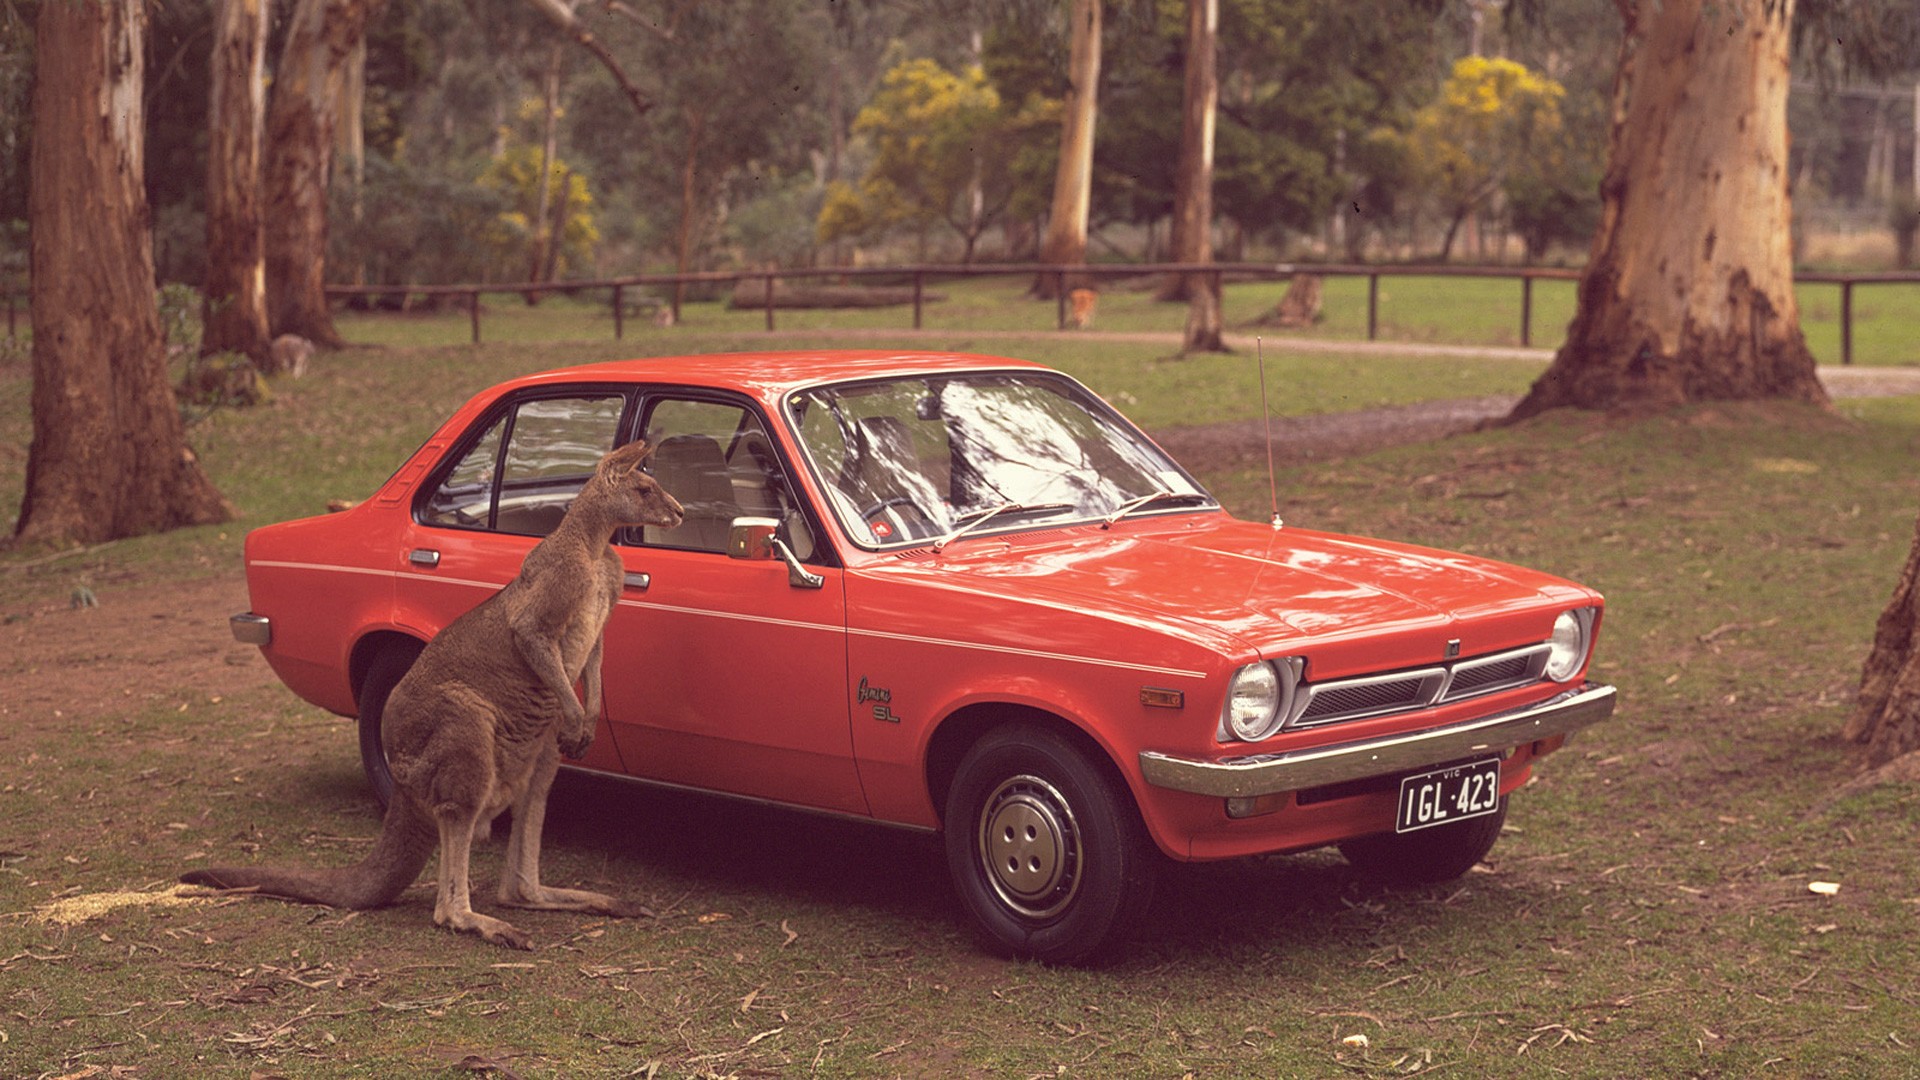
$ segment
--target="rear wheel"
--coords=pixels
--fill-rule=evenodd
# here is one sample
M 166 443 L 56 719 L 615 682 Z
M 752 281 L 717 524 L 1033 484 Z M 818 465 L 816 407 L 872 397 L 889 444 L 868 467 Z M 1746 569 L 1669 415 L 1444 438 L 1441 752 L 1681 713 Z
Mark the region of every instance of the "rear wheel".
M 1496 813 L 1407 833 L 1386 833 L 1348 841 L 1338 845 L 1343 856 L 1361 875 L 1391 885 L 1418 885 L 1438 883 L 1460 877 L 1485 858 L 1497 840 L 1507 812 L 1507 799 L 1503 797 Z
M 387 759 L 382 728 L 386 703 L 393 689 L 411 667 L 424 647 L 421 643 L 388 645 L 377 655 L 367 673 L 360 690 L 358 732 L 363 768 L 371 790 L 383 811 L 392 797 L 394 782 Z
M 1124 938 L 1151 901 L 1156 859 L 1124 785 L 1068 739 L 1046 728 L 1011 724 L 989 732 L 962 758 L 946 800 L 945 841 L 949 872 L 957 890 L 990 947 L 1000 952 L 1055 963 L 1086 963 Z

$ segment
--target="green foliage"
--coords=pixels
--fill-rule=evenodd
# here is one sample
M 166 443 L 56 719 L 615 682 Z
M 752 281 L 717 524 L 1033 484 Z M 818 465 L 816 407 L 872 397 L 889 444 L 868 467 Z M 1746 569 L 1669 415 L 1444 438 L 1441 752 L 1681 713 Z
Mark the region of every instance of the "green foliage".
M 542 149 L 537 145 L 509 144 L 504 152 L 490 161 L 477 179 L 480 187 L 496 194 L 503 206 L 484 235 L 484 242 L 492 254 L 495 280 L 533 280 L 536 275 L 528 273 L 529 259 L 539 256 L 538 240 L 556 219 L 560 222 L 558 276 L 564 276 L 569 265 L 588 263 L 600 236 L 593 219 L 594 202 L 587 179 L 557 156 L 548 162 L 545 177 L 541 176 Z M 538 221 L 544 185 L 548 220 Z
M 165 341 L 170 353 L 190 353 L 198 350 L 202 337 L 203 298 L 199 290 L 185 283 L 169 282 L 158 289 L 156 302 Z
M 486 246 L 473 242 L 486 234 L 509 208 L 502 193 L 433 165 L 420 166 L 370 155 L 366 163 L 366 183 L 356 209 L 343 189 L 336 189 L 330 215 L 330 258 L 336 265 L 360 267 L 368 283 L 387 284 L 445 283 L 485 279 L 488 269 Z

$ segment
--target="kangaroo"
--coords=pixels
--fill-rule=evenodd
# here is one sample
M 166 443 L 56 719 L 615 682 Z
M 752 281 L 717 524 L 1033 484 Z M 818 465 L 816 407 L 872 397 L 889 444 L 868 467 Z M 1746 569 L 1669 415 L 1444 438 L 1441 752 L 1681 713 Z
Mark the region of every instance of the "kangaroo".
M 395 785 L 378 839 L 358 865 L 328 870 L 233 867 L 196 870 L 182 876 L 183 883 L 246 889 L 302 901 L 356 909 L 388 905 L 418 877 L 437 845 L 440 855 L 434 923 L 507 947 L 532 949 L 530 937 L 503 920 L 472 911 L 469 890 L 469 852 L 475 829 L 511 805 L 515 811 L 498 896 L 501 905 L 528 909 L 586 911 L 625 918 L 646 910 L 601 893 L 543 886 L 539 880 L 539 856 L 546 801 L 562 754 L 575 759 L 587 752 L 602 705 L 602 633 L 623 589 L 624 568 L 610 541 L 616 529 L 629 525 L 677 526 L 684 516 L 681 505 L 640 468 L 651 448 L 637 441 L 605 455 L 554 531 L 529 552 L 516 579 L 439 632 L 393 689 L 383 716 L 385 744 Z M 583 684 L 585 704 L 574 691 L 575 682 Z

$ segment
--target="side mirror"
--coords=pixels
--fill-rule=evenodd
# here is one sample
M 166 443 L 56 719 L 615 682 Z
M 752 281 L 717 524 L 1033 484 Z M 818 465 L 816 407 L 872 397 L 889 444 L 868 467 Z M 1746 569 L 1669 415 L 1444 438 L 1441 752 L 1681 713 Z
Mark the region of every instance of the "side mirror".
M 779 523 L 774 518 L 752 517 L 741 517 L 732 519 L 727 552 L 730 558 L 752 561 L 762 561 L 777 558 L 772 545 L 776 542 Z
M 739 517 L 731 521 L 727 553 L 730 558 L 749 561 L 769 561 L 777 558 L 787 565 L 790 587 L 816 589 L 823 588 L 825 580 L 823 576 L 807 570 L 790 549 L 778 536 L 779 524 L 775 519 L 759 517 Z

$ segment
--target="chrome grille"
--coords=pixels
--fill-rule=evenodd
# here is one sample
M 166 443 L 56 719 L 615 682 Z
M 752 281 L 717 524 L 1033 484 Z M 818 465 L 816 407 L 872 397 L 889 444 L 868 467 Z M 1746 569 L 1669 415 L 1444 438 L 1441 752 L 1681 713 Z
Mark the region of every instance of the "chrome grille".
M 1463 661 L 1453 665 L 1451 681 L 1440 700 L 1451 701 L 1528 684 L 1540 678 L 1550 651 L 1548 646 L 1541 645 Z
M 1284 726 L 1290 730 L 1410 711 L 1526 685 L 1541 678 L 1550 648 L 1543 644 L 1462 660 L 1447 665 L 1301 685 L 1293 717 Z
M 1447 673 L 1445 668 L 1431 668 L 1306 685 L 1301 688 L 1306 699 L 1297 716 L 1288 726 L 1297 728 L 1380 715 L 1423 707 L 1431 703 L 1444 685 Z

